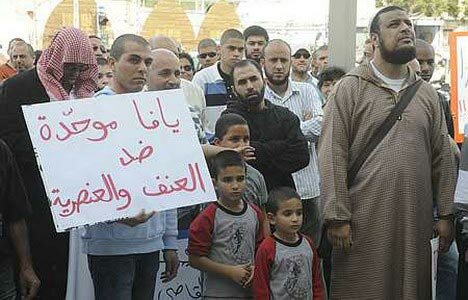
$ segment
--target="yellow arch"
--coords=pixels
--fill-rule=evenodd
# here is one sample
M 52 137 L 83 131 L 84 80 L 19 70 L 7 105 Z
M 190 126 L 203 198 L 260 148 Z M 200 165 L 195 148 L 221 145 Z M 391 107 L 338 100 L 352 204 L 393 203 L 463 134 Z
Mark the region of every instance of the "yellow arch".
M 161 0 L 155 5 L 153 10 L 148 17 L 145 22 L 142 30 L 141 35 L 147 39 L 160 34 L 170 37 L 182 44 L 188 51 L 196 48 L 196 41 L 194 37 L 193 28 L 189 19 L 183 8 L 173 0 Z
M 237 14 L 235 6 L 231 3 L 226 2 L 225 0 L 221 0 L 221 1 L 213 5 L 209 10 L 204 19 L 199 32 L 197 39 L 199 41 L 205 38 L 211 38 L 217 40 L 219 40 L 223 31 L 230 28 L 239 29 L 241 28 L 241 24 L 239 16 Z
M 42 47 L 45 48 L 49 46 L 51 40 L 55 34 L 60 28 L 73 26 L 73 0 L 64 0 L 59 3 L 51 13 L 46 23 L 42 41 Z M 94 0 L 79 0 L 79 14 L 80 29 L 88 34 L 96 34 L 97 30 L 96 25 L 97 6 Z

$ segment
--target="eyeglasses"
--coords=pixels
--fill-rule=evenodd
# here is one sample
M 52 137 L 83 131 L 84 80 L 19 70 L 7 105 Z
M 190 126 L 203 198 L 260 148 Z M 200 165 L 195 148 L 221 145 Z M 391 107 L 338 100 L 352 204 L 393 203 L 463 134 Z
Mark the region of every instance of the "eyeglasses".
M 302 57 L 306 59 L 308 59 L 312 56 L 308 53 L 306 52 L 299 52 L 301 53 L 296 53 L 292 56 L 296 59 L 300 59 Z
M 218 54 L 215 52 L 206 52 L 208 53 L 203 53 L 198 55 L 199 58 L 204 59 L 208 56 L 208 57 L 213 58 Z
M 189 72 L 193 70 L 192 66 L 190 65 L 186 65 L 184 66 L 180 66 L 181 71 L 183 70 L 187 72 Z

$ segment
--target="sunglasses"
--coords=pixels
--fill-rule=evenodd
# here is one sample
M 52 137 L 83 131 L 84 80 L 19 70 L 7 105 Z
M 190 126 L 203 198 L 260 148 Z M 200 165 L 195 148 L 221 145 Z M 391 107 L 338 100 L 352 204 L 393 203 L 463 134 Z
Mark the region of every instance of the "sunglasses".
M 181 70 L 183 70 L 187 72 L 189 72 L 193 70 L 192 66 L 190 65 L 186 65 L 184 66 L 180 66 Z
M 308 59 L 312 56 L 310 54 L 305 52 L 306 53 L 297 53 L 292 56 L 296 59 L 300 59 L 302 57 L 306 59 Z
M 198 57 L 202 59 L 205 59 L 207 56 L 211 58 L 213 58 L 218 54 L 215 52 L 209 52 L 207 53 L 198 54 L 200 55 Z

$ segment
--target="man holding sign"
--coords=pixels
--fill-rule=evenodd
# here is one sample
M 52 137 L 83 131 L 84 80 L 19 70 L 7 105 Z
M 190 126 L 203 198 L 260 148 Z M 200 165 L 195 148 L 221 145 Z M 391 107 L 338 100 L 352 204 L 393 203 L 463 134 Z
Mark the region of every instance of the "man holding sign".
M 163 274 L 163 282 L 169 281 L 176 277 L 179 262 L 176 251 L 177 247 L 177 214 L 175 209 L 167 211 L 147 213 L 143 211 L 134 218 L 129 218 L 114 222 L 101 223 L 87 228 L 83 238 L 85 251 L 88 255 L 88 263 L 94 285 L 95 299 L 153 299 L 157 274 L 159 267 L 159 252 L 163 250 L 166 270 Z M 94 96 L 99 98 L 108 95 L 140 92 L 146 83 L 148 76 L 148 68 L 152 62 L 150 44 L 140 36 L 127 34 L 117 38 L 111 47 L 110 62 L 114 74 L 114 78 L 110 85 L 99 92 Z

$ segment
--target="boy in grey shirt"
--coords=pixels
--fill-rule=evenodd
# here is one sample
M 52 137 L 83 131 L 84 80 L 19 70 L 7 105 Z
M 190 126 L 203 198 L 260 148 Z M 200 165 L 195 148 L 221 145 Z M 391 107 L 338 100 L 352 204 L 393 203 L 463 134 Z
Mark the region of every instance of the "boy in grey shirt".
M 262 216 L 257 207 L 242 200 L 241 198 L 245 189 L 245 164 L 240 154 L 232 150 L 226 150 L 216 155 L 212 161 L 211 168 L 213 181 L 218 193 L 218 201 L 209 205 L 190 225 L 189 234 L 188 252 L 190 265 L 202 271 L 204 276 L 203 289 L 203 298 L 207 299 L 226 298 L 224 299 L 252 298 L 252 292 L 250 286 L 254 273 L 254 258 L 257 247 L 263 238 L 262 227 Z
M 250 145 L 250 133 L 247 121 L 242 116 L 231 113 L 222 115 L 217 121 L 215 127 L 215 136 L 213 141 L 214 145 L 226 148 L 237 149 Z M 266 206 L 268 194 L 267 189 L 263 175 L 257 170 L 248 164 L 246 164 L 246 188 L 243 194 L 242 199 L 249 203 L 255 204 L 262 211 L 264 234 L 269 236 L 270 232 L 269 225 L 266 219 L 265 204 Z M 255 159 L 255 152 L 245 154 L 246 159 Z
M 256 255 L 254 282 L 254 293 L 255 299 L 293 300 L 311 299 L 318 300 L 324 299 L 324 294 L 319 259 L 315 248 L 311 239 L 299 233 L 303 218 L 303 209 L 301 200 L 297 192 L 287 186 L 274 189 L 270 193 L 267 208 L 267 215 L 271 224 L 275 226 L 275 232 L 264 240 L 261 244 Z

